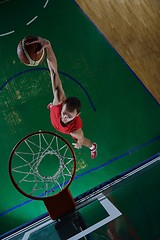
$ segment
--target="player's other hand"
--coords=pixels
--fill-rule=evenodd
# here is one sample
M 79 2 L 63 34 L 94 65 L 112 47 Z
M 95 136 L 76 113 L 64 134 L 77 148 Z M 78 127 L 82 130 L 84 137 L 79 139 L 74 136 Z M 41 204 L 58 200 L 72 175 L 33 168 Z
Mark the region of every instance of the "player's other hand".
M 73 143 L 71 144 L 75 147 L 73 148 L 79 149 L 83 146 L 81 144 L 77 142 L 78 143 Z

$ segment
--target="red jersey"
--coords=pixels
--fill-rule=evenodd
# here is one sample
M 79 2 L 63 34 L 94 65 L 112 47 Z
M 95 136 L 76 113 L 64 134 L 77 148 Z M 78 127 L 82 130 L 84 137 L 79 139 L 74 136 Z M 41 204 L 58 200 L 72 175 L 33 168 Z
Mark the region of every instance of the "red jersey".
M 62 126 L 61 121 L 61 114 L 62 104 L 61 104 L 54 106 L 53 104 L 50 108 L 50 116 L 51 122 L 55 129 L 60 132 L 66 134 L 70 134 L 70 133 L 83 127 L 82 122 L 82 121 L 79 115 L 75 117 L 72 121 L 65 126 Z

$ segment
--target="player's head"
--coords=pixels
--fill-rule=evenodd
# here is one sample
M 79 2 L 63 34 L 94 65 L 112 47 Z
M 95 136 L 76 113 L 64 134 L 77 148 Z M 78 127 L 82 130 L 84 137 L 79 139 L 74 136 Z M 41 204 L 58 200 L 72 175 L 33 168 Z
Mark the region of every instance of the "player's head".
M 61 118 L 62 122 L 66 123 L 65 124 L 71 121 L 80 114 L 81 104 L 80 100 L 78 98 L 74 97 L 70 97 L 66 99 L 63 104 L 61 112 Z

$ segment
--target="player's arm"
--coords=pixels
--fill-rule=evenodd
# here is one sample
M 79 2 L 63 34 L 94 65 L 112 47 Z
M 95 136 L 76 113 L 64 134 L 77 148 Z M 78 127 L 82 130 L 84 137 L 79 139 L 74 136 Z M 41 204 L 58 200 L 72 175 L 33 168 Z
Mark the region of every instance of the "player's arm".
M 36 42 L 41 44 L 41 49 L 39 52 L 43 50 L 44 49 L 46 50 L 46 54 L 47 62 L 50 72 L 51 81 L 54 98 L 53 103 L 53 105 L 57 105 L 61 103 L 66 99 L 65 95 L 60 78 L 59 77 L 57 64 L 57 60 L 52 48 L 51 43 L 47 40 L 43 38 L 39 37 L 35 40 L 32 42 L 27 43 L 30 44 L 36 43 Z
M 84 135 L 82 129 L 81 128 L 79 129 L 74 131 L 69 134 L 74 138 L 78 140 L 77 141 L 76 143 L 71 143 L 75 146 L 74 147 L 78 149 L 81 148 L 84 142 Z
M 50 42 L 48 42 L 48 43 L 45 48 L 46 48 L 47 61 L 50 72 L 51 81 L 53 93 L 54 96 L 53 105 L 57 105 L 61 103 L 66 99 L 64 91 L 62 85 L 61 80 L 60 80 L 57 68 L 57 61 L 54 53 L 51 46 Z

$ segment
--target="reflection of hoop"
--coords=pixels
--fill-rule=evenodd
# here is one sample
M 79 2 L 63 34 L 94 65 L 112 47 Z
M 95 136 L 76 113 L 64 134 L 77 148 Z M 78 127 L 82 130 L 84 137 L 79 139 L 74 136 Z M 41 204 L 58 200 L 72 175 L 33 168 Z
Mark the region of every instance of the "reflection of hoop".
M 66 140 L 60 136 L 54 133 L 45 131 L 39 131 L 28 135 L 19 141 L 12 151 L 10 156 L 9 165 L 9 173 L 13 184 L 18 191 L 25 196 L 35 200 L 43 200 L 52 218 L 54 219 L 75 207 L 74 201 L 68 189 L 74 177 L 76 169 L 76 161 L 74 152 L 72 148 Z M 60 209 L 64 205 L 70 205 L 70 209 L 67 208 L 66 210 L 58 209 L 63 211 L 55 214 L 55 210 L 57 207 L 57 203 Z

